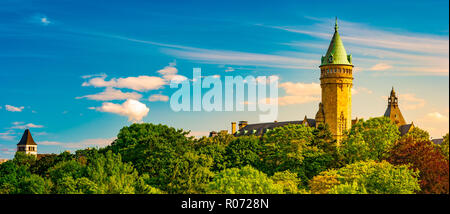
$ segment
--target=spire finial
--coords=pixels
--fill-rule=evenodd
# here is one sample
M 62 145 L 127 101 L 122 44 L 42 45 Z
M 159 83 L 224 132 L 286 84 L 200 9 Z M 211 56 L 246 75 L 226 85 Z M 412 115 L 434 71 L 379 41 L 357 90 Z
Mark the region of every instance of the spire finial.
M 392 85 L 391 96 L 395 96 L 395 91 L 393 86 Z
M 335 31 L 338 31 L 338 27 L 339 29 L 338 25 L 338 21 L 336 20 L 338 20 L 336 15 L 335 20 Z

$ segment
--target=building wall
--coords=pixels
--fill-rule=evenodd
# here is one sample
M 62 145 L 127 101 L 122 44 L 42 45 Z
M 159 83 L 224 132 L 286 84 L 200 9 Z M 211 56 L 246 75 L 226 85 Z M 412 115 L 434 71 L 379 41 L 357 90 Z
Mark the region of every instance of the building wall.
M 36 157 L 37 153 L 37 146 L 35 145 L 18 145 L 17 148 L 17 152 L 21 152 L 25 152 L 25 154 L 30 155 L 35 155 Z M 24 151 L 23 150 L 22 148 L 25 148 Z
M 352 70 L 353 66 L 349 65 L 325 65 L 320 67 L 321 69 L 321 75 L 322 101 L 325 117 L 325 121 L 329 126 L 331 131 L 336 139 L 340 140 L 344 131 L 350 129 L 352 121 L 351 118 L 351 91 L 353 78 L 352 75 Z

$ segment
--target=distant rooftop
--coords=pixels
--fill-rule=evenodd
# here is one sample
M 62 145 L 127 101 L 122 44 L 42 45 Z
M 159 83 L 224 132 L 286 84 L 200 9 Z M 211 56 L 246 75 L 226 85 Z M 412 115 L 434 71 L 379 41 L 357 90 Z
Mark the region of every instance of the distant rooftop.
M 20 141 L 17 145 L 37 145 L 31 135 L 31 133 L 29 129 L 26 129 L 24 132 L 24 133 Z

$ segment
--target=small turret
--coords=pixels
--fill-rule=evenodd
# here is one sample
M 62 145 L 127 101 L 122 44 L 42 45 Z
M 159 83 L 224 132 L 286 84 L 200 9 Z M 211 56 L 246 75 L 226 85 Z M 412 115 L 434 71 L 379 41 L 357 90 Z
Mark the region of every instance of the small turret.
M 324 124 L 325 122 L 325 117 L 324 112 L 323 105 L 320 101 L 319 105 L 319 109 L 315 116 L 316 123 L 316 127 L 318 127 L 319 124 Z
M 384 116 L 389 118 L 399 127 L 406 124 L 406 122 L 404 118 L 403 117 L 398 105 L 398 98 L 394 89 L 394 87 L 393 86 L 388 99 L 388 105 L 386 110 L 384 114 Z

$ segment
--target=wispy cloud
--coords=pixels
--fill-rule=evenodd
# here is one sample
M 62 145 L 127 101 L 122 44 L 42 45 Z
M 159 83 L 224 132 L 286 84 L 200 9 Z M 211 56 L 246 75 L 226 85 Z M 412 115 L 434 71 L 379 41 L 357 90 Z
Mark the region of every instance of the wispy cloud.
M 147 99 L 151 102 L 160 101 L 167 102 L 169 99 L 169 97 L 165 95 L 157 94 L 153 94 L 155 95 L 152 95 Z
M 360 23 L 342 21 L 339 21 L 341 37 L 348 50 L 356 56 L 354 61 L 364 64 L 365 70 L 381 71 L 388 70 L 404 73 L 428 75 L 448 75 L 449 59 L 449 42 L 448 37 L 426 34 L 410 33 L 399 30 L 394 30 L 388 31 Z M 330 25 L 334 20 L 328 19 L 313 18 L 317 23 L 313 25 L 296 27 L 288 26 L 275 26 L 259 25 L 262 26 L 307 35 L 320 39 L 329 40 L 331 37 L 330 33 L 324 33 L 324 29 L 332 29 Z M 318 49 L 324 49 L 323 43 L 292 42 L 284 44 L 294 46 L 301 46 Z
M 42 14 L 36 14 L 32 16 L 30 22 L 37 24 L 39 24 L 45 26 L 49 25 L 53 23 L 46 15 Z
M 375 65 L 368 70 L 378 71 L 385 70 L 392 68 L 392 66 L 384 63 L 379 63 Z
M 13 140 L 17 137 L 17 133 L 15 131 L 11 130 L 7 130 L 6 132 L 1 132 L 0 135 L 0 139 L 6 140 L 11 141 L 9 140 Z
M 112 87 L 107 87 L 104 91 L 97 94 L 87 95 L 79 97 L 76 97 L 76 99 L 80 99 L 84 98 L 92 100 L 104 101 L 119 100 L 125 100 L 130 99 L 139 100 L 142 96 L 141 94 L 134 92 L 123 92 L 117 89 L 111 88 Z
M 26 124 L 23 122 L 13 122 L 13 127 L 10 128 L 13 129 L 21 129 L 38 128 L 42 128 L 45 126 L 41 125 L 37 125 L 32 123 L 28 123 Z
M 97 138 L 95 139 L 88 139 L 77 142 L 69 142 L 49 141 L 43 141 L 39 142 L 39 145 L 52 146 L 59 146 L 63 148 L 74 149 L 81 149 L 89 147 L 97 147 L 99 148 L 107 146 L 111 144 L 116 138 Z
M 10 105 L 5 105 L 5 109 L 8 111 L 13 112 L 21 112 L 24 108 L 23 106 L 17 107 Z
M 167 84 L 167 83 L 164 79 L 160 77 L 150 76 L 146 76 L 141 76 L 135 77 L 117 78 L 113 78 L 110 80 L 105 80 L 105 77 L 97 77 L 90 79 L 82 84 L 82 86 L 107 87 L 126 88 L 138 91 L 146 91 L 151 90 L 158 89 Z

